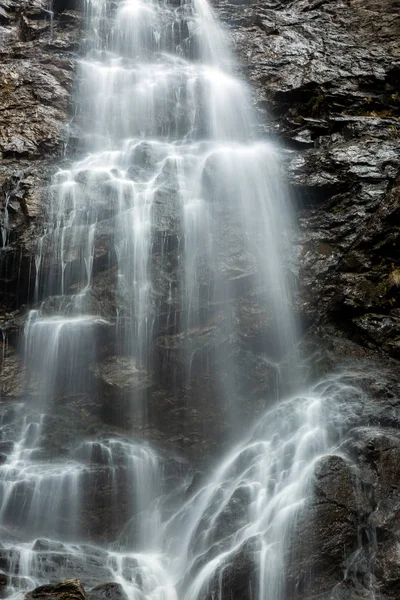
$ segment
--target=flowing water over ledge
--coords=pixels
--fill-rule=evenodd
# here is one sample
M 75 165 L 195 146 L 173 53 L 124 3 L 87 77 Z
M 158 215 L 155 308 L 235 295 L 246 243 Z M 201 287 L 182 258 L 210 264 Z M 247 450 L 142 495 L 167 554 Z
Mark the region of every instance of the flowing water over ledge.
M 186 598 L 190 600 L 212 596 L 224 597 L 225 588 L 241 563 L 245 567 L 237 572 L 244 587 L 253 586 L 253 595 L 258 598 L 283 598 L 287 592 L 287 568 L 291 550 L 291 540 L 299 521 L 307 517 L 307 506 L 312 501 L 316 471 L 332 454 L 343 462 L 352 479 L 356 480 L 356 470 L 341 449 L 342 431 L 358 421 L 366 400 L 347 374 L 336 374 L 317 384 L 306 394 L 286 400 L 267 413 L 242 442 L 233 448 L 213 474 L 193 488 L 192 477 L 185 464 L 162 455 L 146 445 L 119 439 L 94 440 L 83 443 L 61 462 L 41 458 L 38 441 L 45 417 L 27 416 L 24 405 L 8 407 L 2 415 L 1 448 L 8 460 L 0 467 L 0 497 L 3 546 L 0 551 L 0 565 L 8 577 L 8 596 L 50 581 L 56 581 L 74 575 L 89 589 L 102 581 L 115 581 L 121 584 L 130 598 Z M 112 544 L 101 546 L 89 544 L 81 525 L 97 487 L 100 491 L 106 514 L 117 519 L 125 498 L 130 506 L 125 527 Z

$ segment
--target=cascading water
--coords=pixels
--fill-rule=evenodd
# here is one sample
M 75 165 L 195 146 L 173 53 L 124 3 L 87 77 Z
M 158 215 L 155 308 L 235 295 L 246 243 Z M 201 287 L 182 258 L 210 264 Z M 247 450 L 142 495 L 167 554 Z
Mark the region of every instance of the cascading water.
M 190 487 L 184 467 L 168 487 L 166 456 L 141 442 L 107 436 L 89 440 L 56 461 L 51 455 L 52 408 L 72 398 L 83 398 L 94 383 L 85 375 L 98 358 L 101 337 L 108 336 L 115 355 L 124 357 L 133 373 L 145 372 L 151 380 L 157 367 L 151 345 L 160 325 L 174 332 L 170 350 L 178 348 L 183 356 L 178 377 L 189 390 L 194 380 L 204 381 L 212 370 L 215 396 L 228 408 L 233 432 L 239 420 L 235 386 L 236 354 L 230 350 L 238 334 L 233 301 L 239 288 L 248 287 L 268 312 L 269 328 L 261 342 L 264 359 L 275 364 L 291 351 L 296 341 L 296 328 L 291 306 L 291 296 L 282 258 L 290 221 L 285 193 L 280 180 L 275 148 L 258 139 L 246 88 L 236 77 L 225 39 L 206 1 L 179 2 L 86 0 L 85 53 L 79 67 L 78 118 L 82 126 L 81 159 L 56 174 L 51 185 L 49 217 L 36 256 L 35 308 L 27 318 L 22 351 L 25 359 L 27 407 L 5 408 L 1 427 L 0 520 L 2 531 L 1 567 L 7 572 L 9 595 L 50 580 L 78 576 L 87 587 L 112 579 L 121 584 L 130 598 L 161 600 L 223 598 L 225 591 L 224 577 L 244 552 L 252 566 L 242 577 L 252 588 L 251 597 L 261 600 L 282 600 L 285 596 L 285 568 L 290 538 L 299 515 L 311 495 L 313 471 L 319 459 L 337 444 L 334 401 L 340 381 L 295 397 L 272 408 L 244 440 L 236 445 L 213 475 L 183 503 L 182 499 Z M 104 317 L 94 291 L 94 278 L 104 262 L 115 271 L 116 314 Z M 87 521 L 93 501 L 100 502 L 113 539 L 94 540 L 103 545 L 94 545 Z M 147 422 L 145 392 L 137 390 L 130 399 L 134 422 Z M 168 264 L 171 246 L 177 258 L 173 277 Z M 206 325 L 204 336 L 196 335 Z
M 273 148 L 254 139 L 255 128 L 245 87 L 231 74 L 231 60 L 223 37 L 206 3 L 174 5 L 145 2 L 121 2 L 114 15 L 107 2 L 88 2 L 88 52 L 80 67 L 80 112 L 84 127 L 82 144 L 90 153 L 67 170 L 61 171 L 54 178 L 50 224 L 41 241 L 37 264 L 37 297 L 69 294 L 69 306 L 62 318 L 92 315 L 91 278 L 103 244 L 113 247 L 111 261 L 117 262 L 118 352 L 132 357 L 138 368 L 152 369 L 150 342 L 166 304 L 179 319 L 188 379 L 203 349 L 190 333 L 213 315 L 224 320 L 226 338 L 234 333 L 230 301 L 243 274 L 258 279 L 257 291 L 271 306 L 271 349 L 274 356 L 282 356 L 293 343 L 294 321 L 290 310 L 287 283 L 281 265 L 282 240 L 289 227 L 285 196 L 279 183 L 277 162 Z M 179 244 L 179 280 L 168 279 L 168 267 L 162 262 L 156 266 L 152 260 L 152 247 L 161 245 L 161 257 L 172 244 Z M 80 293 L 70 295 L 74 286 Z M 220 387 L 226 387 L 228 376 Z M 164 287 L 168 281 L 167 298 Z

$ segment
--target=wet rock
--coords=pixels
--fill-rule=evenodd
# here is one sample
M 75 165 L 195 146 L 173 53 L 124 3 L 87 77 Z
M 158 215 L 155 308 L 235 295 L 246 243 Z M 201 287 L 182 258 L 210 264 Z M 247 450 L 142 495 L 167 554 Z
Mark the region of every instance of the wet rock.
M 358 525 L 360 518 L 360 508 L 352 474 L 348 464 L 340 456 L 327 456 L 320 459 L 315 468 L 315 497 L 304 511 L 300 512 L 295 530 L 291 537 L 287 561 L 287 583 L 290 595 L 297 589 L 301 591 L 301 597 L 313 597 L 315 593 L 327 592 L 332 589 L 337 581 L 341 581 L 343 569 L 343 557 L 347 556 L 358 547 Z
M 2 4 L 0 15 L 2 23 L 2 55 L 0 95 L 0 126 L 2 133 L 0 144 L 2 163 L 0 171 L 0 226 L 2 238 L 0 268 L 0 310 L 4 307 L 13 309 L 25 302 L 33 292 L 35 270 L 32 266 L 38 238 L 37 226 L 43 218 L 46 208 L 43 196 L 43 188 L 47 185 L 65 147 L 71 94 L 74 81 L 75 61 L 83 14 L 73 9 L 72 2 L 61 2 L 53 19 L 49 19 L 49 11 L 40 3 L 30 0 L 23 3 L 10 0 Z
M 312 2 L 308 0 L 296 0 L 292 2 L 277 3 L 268 1 L 237 6 L 223 1 L 218 3 L 217 10 L 222 20 L 226 22 L 245 75 L 252 82 L 254 102 L 260 116 L 261 127 L 271 135 L 278 135 L 287 149 L 284 154 L 284 167 L 293 190 L 294 202 L 299 212 L 297 246 L 299 289 L 297 311 L 305 328 L 330 320 L 359 343 L 381 348 L 397 358 L 397 349 L 392 337 L 379 336 L 373 323 L 354 322 L 352 318 L 373 312 L 397 332 L 392 310 L 398 308 L 398 294 L 388 283 L 391 271 L 398 267 L 398 175 L 400 171 L 400 158 L 398 152 L 400 101 L 397 91 L 400 69 L 398 40 L 400 25 L 396 0 L 388 0 L 378 3 L 371 0 L 362 5 L 357 1 Z
M 11 453 L 13 451 L 14 447 L 14 442 L 6 441 L 4 442 L 0 442 L 0 452 L 1 452 L 7 455 Z
M 56 552 L 65 551 L 66 549 L 65 545 L 61 542 L 56 541 L 42 538 L 36 540 L 31 550 L 38 552 L 42 551 L 51 552 Z
M 353 323 L 355 332 L 361 334 L 362 338 L 365 343 L 372 342 L 372 344 L 380 347 L 384 346 L 391 355 L 396 358 L 400 358 L 400 309 L 393 309 L 389 315 L 381 314 L 367 314 L 353 319 Z
M 29 592 L 25 595 L 26 600 L 40 599 L 57 600 L 85 600 L 85 592 L 79 580 L 77 579 L 67 579 L 55 585 L 44 585 L 37 588 L 31 592 Z
M 94 368 L 95 375 L 104 382 L 105 385 L 123 390 L 128 389 L 145 389 L 151 385 L 151 380 L 147 372 L 137 367 L 134 357 L 120 356 L 109 357 L 104 363 L 97 363 Z
M 241 598 L 245 600 L 250 600 L 252 596 L 252 590 L 257 584 L 257 579 L 255 553 L 259 552 L 258 541 L 250 539 L 228 558 L 230 560 L 222 564 L 208 584 L 207 589 L 203 590 L 205 598 L 210 599 L 214 597 L 215 593 L 222 592 L 223 597 L 230 597 Z
M 85 405 L 87 401 L 91 409 L 90 402 L 94 402 L 94 398 L 88 398 L 84 396 L 78 396 L 73 399 L 73 402 L 65 406 L 62 405 L 57 407 L 57 414 L 47 415 L 43 421 L 41 433 L 40 446 L 41 451 L 39 455 L 43 458 L 51 456 L 55 457 L 60 456 L 64 456 L 69 453 L 71 449 L 75 447 L 82 437 L 95 433 L 96 427 L 101 425 L 98 420 Z M 75 424 L 74 429 L 68 426 L 72 419 Z
M 253 291 L 240 297 L 234 307 L 233 314 L 234 323 L 237 330 L 240 341 L 248 348 L 257 353 L 266 354 L 279 360 L 279 343 L 277 343 L 281 334 L 277 328 L 273 318 L 273 305 L 271 299 L 267 294 L 257 294 Z
M 229 346 L 229 340 L 223 326 L 224 315 L 220 314 L 215 320 L 202 328 L 191 329 L 187 331 L 175 335 L 163 336 L 157 339 L 157 347 L 167 360 L 171 360 L 181 362 L 189 362 L 188 368 L 191 372 L 195 372 L 197 367 L 201 369 L 202 357 L 206 360 L 210 351 L 218 352 L 220 356 L 226 353 L 226 347 Z
M 400 440 L 395 429 L 388 428 L 384 429 L 367 427 L 354 429 L 348 444 L 349 450 L 356 459 L 360 472 L 359 476 L 362 482 L 373 487 L 373 501 L 374 509 L 369 518 L 374 521 L 379 520 L 381 513 L 387 515 L 387 507 L 397 501 L 399 492 L 397 466 L 400 455 Z
M 88 312 L 104 317 L 111 321 L 117 314 L 117 309 L 116 304 L 118 291 L 117 288 L 117 269 L 115 266 L 108 269 L 102 270 L 93 277 L 90 291 L 88 293 L 87 301 Z M 79 292 L 81 287 L 78 283 L 74 291 Z M 112 338 L 110 329 L 108 332 L 108 339 Z
M 102 402 L 101 416 L 106 422 L 127 427 L 132 418 L 132 400 L 136 406 L 136 414 L 141 411 L 154 384 L 151 372 L 137 365 L 137 361 L 134 356 L 109 356 L 104 362 L 94 364 L 91 368 L 94 376 L 98 383 Z
M 32 558 L 33 564 L 37 568 L 39 564 L 42 579 L 54 582 L 61 580 L 62 583 L 42 586 L 28 593 L 26 598 L 46 598 L 61 599 L 70 597 L 76 600 L 85 597 L 84 588 L 92 588 L 99 580 L 108 581 L 113 578 L 110 569 L 106 566 L 107 558 L 107 553 L 90 546 L 76 546 L 73 553 L 67 546 L 51 542 L 47 545 L 47 549 L 37 549 L 33 554 Z M 18 573 L 18 567 L 20 559 L 20 553 L 17 547 L 0 551 L 0 561 L 1 567 L 5 572 Z M 63 582 L 63 578 L 73 573 L 79 577 L 79 581 L 67 579 Z M 46 544 L 38 544 L 41 546 Z
M 4 400 L 18 400 L 22 398 L 25 389 L 26 379 L 26 373 L 22 365 L 20 357 L 10 345 L 8 345 L 5 350 L 2 359 L 0 359 L 0 364 L 2 376 L 0 382 L 0 396 L 4 402 Z
M 115 582 L 111 582 L 98 585 L 89 591 L 86 596 L 88 600 L 127 600 L 128 598 L 121 584 Z
M 223 540 L 234 534 L 247 524 L 248 520 L 248 515 L 249 505 L 251 501 L 251 494 L 249 490 L 245 485 L 236 489 L 222 511 L 218 513 L 218 516 L 213 526 L 212 537 L 215 541 Z

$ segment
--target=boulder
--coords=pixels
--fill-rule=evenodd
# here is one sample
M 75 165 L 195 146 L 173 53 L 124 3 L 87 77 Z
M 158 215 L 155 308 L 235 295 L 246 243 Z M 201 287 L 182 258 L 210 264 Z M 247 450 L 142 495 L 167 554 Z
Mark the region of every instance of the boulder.
M 114 582 L 110 582 L 101 584 L 93 588 L 88 592 L 86 596 L 87 600 L 128 600 L 128 597 L 121 584 Z
M 43 585 L 24 595 L 26 600 L 85 600 L 86 596 L 85 591 L 78 579 L 67 579 L 55 585 Z

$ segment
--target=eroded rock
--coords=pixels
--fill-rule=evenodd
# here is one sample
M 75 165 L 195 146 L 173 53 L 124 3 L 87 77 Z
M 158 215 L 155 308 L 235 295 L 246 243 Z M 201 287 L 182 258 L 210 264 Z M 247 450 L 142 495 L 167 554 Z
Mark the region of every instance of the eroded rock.
M 91 589 L 87 594 L 87 600 L 128 600 L 128 597 L 125 592 L 121 584 L 114 582 L 107 583 L 101 584 Z
M 67 579 L 55 585 L 44 585 L 39 587 L 32 591 L 27 593 L 25 597 L 28 600 L 38 599 L 45 600 L 85 600 L 86 595 L 83 587 L 78 579 Z

